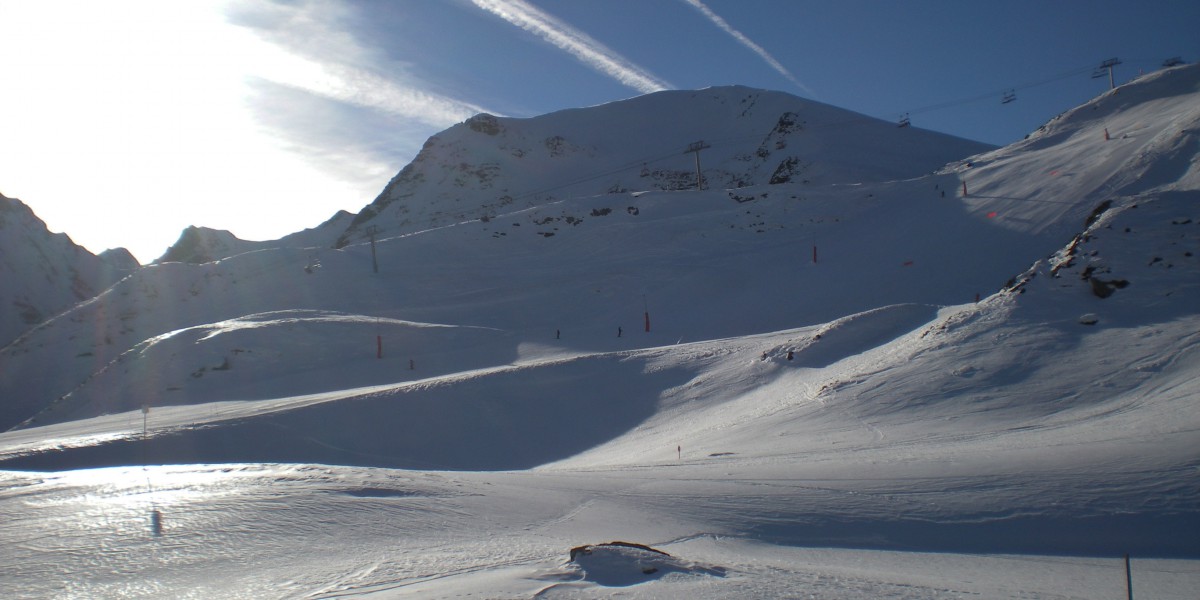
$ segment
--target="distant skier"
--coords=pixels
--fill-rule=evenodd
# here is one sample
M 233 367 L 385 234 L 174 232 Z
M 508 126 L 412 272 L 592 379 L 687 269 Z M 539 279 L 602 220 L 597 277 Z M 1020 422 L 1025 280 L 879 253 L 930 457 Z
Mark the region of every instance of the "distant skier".
M 618 327 L 617 336 L 618 338 L 622 337 L 622 333 L 623 331 L 621 327 L 620 326 Z
M 556 330 L 556 339 L 561 339 L 561 331 L 557 329 Z
M 789 361 L 793 360 L 794 355 L 792 350 L 787 351 L 786 359 Z

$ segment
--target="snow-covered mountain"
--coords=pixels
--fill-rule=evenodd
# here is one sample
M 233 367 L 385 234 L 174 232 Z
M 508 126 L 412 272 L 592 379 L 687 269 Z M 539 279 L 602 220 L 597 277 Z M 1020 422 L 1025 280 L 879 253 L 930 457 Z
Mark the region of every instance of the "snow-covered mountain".
M 686 150 L 701 141 L 703 184 L 721 189 L 794 182 L 816 185 L 832 182 L 867 182 L 908 178 L 930 172 L 949 161 L 989 149 L 987 145 L 917 128 L 907 128 L 783 93 L 729 85 L 696 91 L 666 91 L 590 108 L 574 109 L 527 119 L 506 118 L 481 114 L 431 137 L 410 165 L 401 170 L 380 195 L 357 215 L 341 212 L 316 228 L 267 242 L 240 240 L 230 232 L 192 226 L 182 232 L 180 238 L 157 262 L 209 262 L 249 251 L 280 247 L 340 246 L 369 240 L 371 227 L 379 235 L 394 236 L 548 204 L 560 198 L 659 190 L 685 190 L 697 187 L 697 154 Z
M 986 145 L 883 122 L 781 93 L 730 87 L 694 92 L 669 92 L 521 121 L 481 115 L 432 138 L 424 151 L 398 175 L 377 200 L 354 217 L 342 212 L 319 227 L 271 242 L 245 242 L 226 232 L 192 226 L 156 265 L 48 327 L 43 335 L 59 343 L 30 342 L 8 350 L 19 365 L 61 364 L 54 377 L 11 376 L 0 382 L 0 394 L 12 389 L 0 425 L 11 426 L 54 404 L 41 418 L 94 394 L 108 398 L 86 410 L 106 412 L 111 402 L 194 402 L 209 397 L 195 374 L 228 363 L 224 350 L 210 365 L 144 366 L 161 375 L 126 378 L 121 384 L 98 383 L 117 376 L 116 363 L 137 356 L 155 362 L 158 351 L 141 351 L 141 345 L 171 331 L 265 313 L 301 310 L 348 312 L 368 322 L 383 317 L 440 324 L 472 323 L 516 334 L 512 328 L 573 329 L 577 344 L 582 330 L 616 331 L 640 297 L 671 281 L 655 300 L 667 306 L 690 304 L 692 296 L 704 296 L 720 273 L 700 257 L 714 252 L 728 227 L 737 239 L 770 227 L 769 247 L 796 243 L 792 234 L 808 235 L 870 205 L 866 201 L 812 214 L 812 207 L 842 201 L 837 182 L 858 185 L 920 175 Z M 705 303 L 702 313 L 681 312 L 679 330 L 656 340 L 699 339 L 778 329 L 797 323 L 793 308 L 762 296 L 744 305 L 753 324 L 715 315 L 721 301 Z M 391 371 L 376 364 L 364 368 L 382 372 L 360 379 L 344 366 L 326 362 L 310 371 L 317 391 L 393 380 Z M 695 157 L 679 151 L 700 131 L 714 134 L 703 171 L 714 192 L 686 192 Z M 738 275 L 761 279 L 741 293 L 758 293 L 775 278 L 767 264 L 791 259 L 785 247 L 764 261 L 753 252 L 734 253 L 725 260 L 761 262 L 764 268 L 729 265 Z M 332 241 L 362 234 L 375 225 L 380 241 L 374 261 L 384 263 L 379 278 L 349 264 L 366 260 L 367 244 L 332 252 Z M 280 391 L 261 384 L 261 372 L 244 370 L 256 392 L 229 390 L 216 393 L 259 398 Z M 798 323 L 843 315 L 844 299 L 813 308 Z M 575 183 L 554 193 L 583 193 L 565 202 L 547 194 L 519 194 L 565 180 Z M 476 221 L 458 230 L 407 238 L 408 234 L 472 218 Z M 622 240 L 632 227 L 647 244 L 664 235 L 680 237 L 665 248 Z M 511 339 L 481 364 L 505 364 L 514 352 Z M 804 156 L 805 178 L 791 181 L 780 171 Z M 518 193 L 521 203 L 500 214 L 496 193 Z M 597 301 L 597 294 L 625 294 L 624 306 L 605 300 L 581 316 L 579 309 Z M 747 209 L 756 205 L 783 213 L 768 225 Z M 673 148 L 665 158 L 630 160 L 630 153 Z M 581 264 L 628 272 L 579 277 Z M 998 287 L 995 281 L 967 279 L 943 284 Z M 484 181 L 460 177 L 462 170 L 494 173 Z M 292 392 L 309 390 L 298 378 L 285 377 Z M 1007 264 L 1005 275 L 1027 265 L 1032 256 Z M 612 183 L 622 178 L 644 186 L 634 191 Z M 562 280 L 562 287 L 537 286 L 547 276 Z M 161 377 L 173 380 L 159 389 L 142 389 Z M 878 300 L 863 297 L 855 304 L 865 310 Z M 59 328 L 88 328 L 88 335 L 61 332 Z M 587 233 L 584 238 L 570 237 L 560 226 Z M 333 378 L 319 374 L 327 367 L 344 375 Z M 104 391 L 111 384 L 127 391 L 117 395 Z M 968 287 L 953 293 L 964 298 L 977 288 Z M 657 265 L 642 257 L 658 253 Z M 810 192 L 819 203 L 802 201 Z M 463 366 L 447 364 L 442 373 Z
M 393 236 L 550 204 L 558 199 L 644 191 L 678 191 L 696 188 L 698 167 L 705 186 L 716 190 L 792 182 L 818 187 L 832 183 L 865 183 L 908 178 L 928 173 L 949 161 L 987 149 L 983 144 L 915 128 L 904 128 L 824 104 L 782 93 L 729 85 L 696 91 L 665 91 L 590 108 L 567 110 L 528 119 L 501 118 L 482 113 L 429 139 L 412 163 L 403 169 L 340 237 L 339 245 L 363 240 L 368 227 Z
M 1119 568 L 1099 558 L 1040 560 L 995 553 L 1197 558 L 1200 517 L 1200 304 L 1200 65 L 1149 74 L 1059 116 L 1018 144 L 993 150 L 742 88 L 664 94 L 521 121 L 480 116 L 435 137 L 332 246 L 259 248 L 202 264 L 166 263 L 148 266 L 0 350 L 0 428 L 0 468 L 55 470 L 152 463 L 179 466 L 0 475 L 0 536 L 0 563 L 24 565 L 11 579 L 40 595 L 79 570 L 100 575 L 76 588 L 84 596 L 201 590 L 204 595 L 607 597 L 617 588 L 631 597 L 779 597 L 805 591 L 820 598 L 1099 597 L 1113 594 Z M 1194 560 L 1163 560 L 1133 578 L 1154 597 L 1189 598 L 1200 583 Z M 702 139 L 706 190 L 687 189 L 695 164 L 681 145 Z M 613 538 L 649 544 L 673 554 L 648 557 L 630 546 L 569 552 Z M 675 138 L 631 134 L 633 151 L 618 150 L 619 131 L 654 131 L 668 121 Z M 969 553 L 898 556 L 877 549 Z M 786 164 L 804 165 L 785 180 L 775 175 Z
M 242 240 L 229 231 L 193 226 L 186 227 L 180 237 L 155 263 L 180 262 L 199 264 L 216 261 L 244 253 L 276 248 L 298 248 L 331 247 L 341 233 L 348 227 L 354 216 L 346 211 L 338 211 L 334 216 L 318 226 L 293 233 L 276 240 L 260 241 Z
M 590 108 L 574 109 L 527 119 L 504 118 L 481 114 L 429 138 L 412 163 L 400 171 L 373 202 L 356 215 L 341 212 L 317 227 L 276 240 L 258 242 L 239 239 L 230 232 L 192 226 L 183 231 L 178 241 L 156 262 L 209 262 L 249 251 L 281 247 L 341 246 L 368 240 L 372 229 L 378 235 L 395 236 L 553 203 L 560 198 L 696 188 L 699 165 L 705 186 L 727 189 L 792 182 L 814 185 L 902 179 L 928 173 L 949 161 L 986 150 L 987 145 L 917 128 L 906 128 L 785 93 L 727 85 L 698 91 L 666 91 Z M 700 142 L 703 161 L 687 149 Z
M 137 262 L 128 251 L 122 248 L 105 251 L 98 256 L 77 245 L 65 233 L 53 234 L 39 218 L 21 201 L 0 195 L 0 283 L 0 346 L 5 345 L 27 330 L 82 301 L 92 297 L 137 268 Z
M 159 258 L 154 262 L 180 262 L 200 264 L 263 248 L 265 243 L 242 240 L 229 231 L 193 226 L 188 226 L 181 234 L 179 239 Z

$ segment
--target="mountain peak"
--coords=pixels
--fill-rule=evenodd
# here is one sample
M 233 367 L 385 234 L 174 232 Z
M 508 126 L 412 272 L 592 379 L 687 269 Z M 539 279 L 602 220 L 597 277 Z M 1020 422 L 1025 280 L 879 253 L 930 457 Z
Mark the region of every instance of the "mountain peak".
M 195 226 L 189 226 L 184 229 L 176 242 L 159 258 L 154 263 L 180 262 L 200 264 L 222 259 L 244 251 L 248 251 L 259 248 L 261 243 L 242 240 L 229 231 Z
M 339 247 L 364 238 L 367 225 L 392 236 L 534 207 L 569 197 L 648 191 L 680 191 L 695 188 L 698 169 L 707 188 L 735 188 L 792 181 L 819 185 L 874 182 L 913 177 L 933 171 L 950 161 L 991 149 L 988 145 L 914 128 L 899 129 L 893 124 L 788 94 L 735 85 L 698 90 L 664 91 L 586 108 L 569 109 L 530 118 L 511 118 L 480 114 L 429 138 L 412 163 L 404 167 L 377 198 L 359 214 L 338 240 Z

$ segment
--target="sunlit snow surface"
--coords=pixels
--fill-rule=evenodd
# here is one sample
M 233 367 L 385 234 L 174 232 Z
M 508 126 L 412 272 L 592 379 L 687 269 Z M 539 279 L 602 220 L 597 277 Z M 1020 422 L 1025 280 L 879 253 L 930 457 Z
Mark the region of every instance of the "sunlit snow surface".
M 1 493 L 5 597 L 268 597 L 499 597 L 604 598 L 618 592 L 630 597 L 996 598 L 1121 598 L 1124 590 L 1124 564 L 1119 558 L 986 553 L 938 554 L 776 545 L 728 532 L 744 516 L 787 530 L 802 529 L 801 507 L 822 496 L 834 496 L 847 514 L 857 510 L 902 512 L 929 491 L 889 487 L 882 496 L 878 481 L 711 480 L 712 467 L 665 466 L 618 473 L 423 473 L 321 466 L 226 465 L 190 467 L 119 468 L 41 476 L 5 474 Z M 591 573 L 568 561 L 568 549 L 579 541 L 598 542 L 613 539 L 643 539 L 698 570 L 679 569 L 639 581 L 635 575 L 613 578 L 619 564 Z M 1136 590 L 1147 598 L 1191 598 L 1200 577 L 1195 560 L 1133 559 Z M 703 527 L 696 519 L 712 519 L 715 511 L 724 516 Z M 163 515 L 156 532 L 153 511 Z M 1001 483 L 984 477 L 980 485 Z M 860 544 L 870 546 L 867 531 Z
M 953 598 L 968 595 L 996 598 L 1119 598 L 1125 581 L 1121 553 L 1133 552 L 1136 588 L 1148 598 L 1189 598 L 1200 581 L 1200 567 L 1195 560 L 1146 559 L 1138 555 L 1195 556 L 1197 484 L 1195 386 L 1194 344 L 1157 369 L 1166 373 L 1149 401 L 1136 388 L 1105 403 L 1060 407 L 1049 417 L 1012 399 L 1046 390 L 1047 384 L 1008 381 L 1007 396 L 980 414 L 981 399 L 919 397 L 921 361 L 945 361 L 929 348 L 906 361 L 905 345 L 920 345 L 924 329 L 821 369 L 793 365 L 772 349 L 802 345 L 817 329 L 635 353 L 647 371 L 669 372 L 693 364 L 690 383 L 664 390 L 647 377 L 642 392 L 660 394 L 659 411 L 622 436 L 614 419 L 613 442 L 534 470 L 501 472 L 425 471 L 271 464 L 123 467 L 56 473 L 5 473 L 0 498 L 3 580 L 27 597 L 349 597 L 372 594 L 381 597 L 610 597 L 616 590 L 631 597 Z M 617 540 L 650 544 L 707 571 L 678 570 L 621 587 L 566 560 L 573 546 Z M 975 357 L 939 374 L 948 380 L 983 377 L 997 368 L 974 341 L 959 341 L 955 356 Z M 526 368 L 525 378 L 533 389 L 558 379 L 556 370 L 579 360 Z M 222 412 L 201 405 L 164 410 L 177 424 Z M 877 395 L 884 393 L 922 401 L 891 412 Z M 85 421 L 44 428 L 69 440 L 71 429 L 95 426 Z M 945 319 L 966 321 L 973 307 L 943 311 Z M 823 342 L 854 327 L 821 327 Z M 1106 330 L 1131 342 L 1154 332 L 1123 333 Z M 457 438 L 477 454 L 496 449 Z M 141 424 L 138 411 L 112 420 Z M 1019 356 L 1024 335 L 1008 331 Z M 281 434 L 271 441 L 285 447 L 295 441 Z M 1104 352 L 1084 341 L 1076 352 Z M 807 360 L 801 349 L 791 363 Z
M 0 500 L 0 592 L 7 597 L 502 598 L 1125 598 L 1124 554 L 1132 554 L 1134 597 L 1195 599 L 1200 579 L 1200 169 L 1195 160 L 1200 117 L 1195 66 L 1128 85 L 1056 120 L 1022 142 L 911 180 L 865 184 L 786 185 L 693 194 L 658 192 L 575 198 L 380 242 L 382 273 L 370 273 L 370 250 L 266 250 L 205 265 L 162 265 L 148 269 L 3 348 L 4 418 L 26 426 L 0 434 L 0 468 Z M 570 561 L 570 548 L 614 541 L 644 544 L 670 554 L 669 559 L 621 551 Z M 620 210 L 545 237 L 528 230 L 531 223 L 613 207 Z M 643 311 L 654 313 L 652 332 L 642 331 Z

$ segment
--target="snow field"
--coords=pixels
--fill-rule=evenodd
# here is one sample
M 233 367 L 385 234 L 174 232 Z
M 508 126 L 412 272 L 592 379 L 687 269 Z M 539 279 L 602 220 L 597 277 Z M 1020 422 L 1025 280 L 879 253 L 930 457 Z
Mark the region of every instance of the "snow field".
M 0 434 L 0 468 L 0 500 L 0 584 L 11 597 L 505 597 L 1124 598 L 1123 553 L 1133 554 L 1136 597 L 1193 598 L 1200 584 L 1197 566 L 1200 484 L 1196 289 L 1200 276 L 1195 150 L 1196 68 L 1151 75 L 1057 119 L 1022 143 L 957 162 L 932 175 L 684 192 L 581 194 L 530 207 L 513 205 L 482 220 L 451 212 L 377 240 L 381 273 L 372 273 L 370 248 L 260 250 L 205 265 L 162 265 L 144 270 L 3 348 L 4 423 L 34 425 Z M 569 548 L 618 540 L 650 545 L 672 555 L 645 574 L 641 555 L 619 552 L 571 562 Z M 385 336 L 384 358 L 375 358 L 376 336 Z

